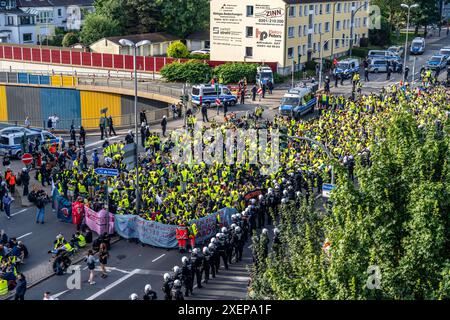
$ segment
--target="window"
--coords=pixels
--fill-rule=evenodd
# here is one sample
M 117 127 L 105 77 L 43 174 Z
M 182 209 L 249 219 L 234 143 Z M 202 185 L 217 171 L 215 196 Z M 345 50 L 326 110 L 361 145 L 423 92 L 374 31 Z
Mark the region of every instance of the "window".
M 305 24 L 303 27 L 303 35 L 306 36 L 308 32 L 307 31 L 307 27 Z
M 337 13 L 341 13 L 341 3 L 338 3 L 336 7 L 336 11 Z
M 62 9 L 58 9 L 58 17 L 62 17 Z
M 326 22 L 325 25 L 325 32 L 330 32 L 330 22 Z
M 295 6 L 290 6 L 289 9 L 289 17 L 295 17 Z
M 7 19 L 7 24 L 5 25 L 14 25 L 14 17 L 12 16 L 8 16 Z
M 306 53 L 306 45 L 303 45 L 302 51 L 305 55 Z
M 344 6 L 344 13 L 347 13 L 347 3 L 345 3 Z
M 248 57 L 253 57 L 253 47 L 246 47 L 245 52 L 245 56 Z
M 289 27 L 288 30 L 288 36 L 289 38 L 293 38 L 294 36 L 294 27 Z
M 247 25 L 246 30 L 246 37 L 251 38 L 249 37 L 253 37 L 253 27 L 248 27 Z
M 319 23 L 318 28 L 318 33 L 321 34 L 322 32 L 322 23 Z
M 308 14 L 308 7 L 306 4 L 304 7 L 304 16 L 307 16 Z
M 300 44 L 298 47 L 298 55 L 302 55 L 302 50 L 301 52 L 302 47 Z
M 329 42 L 327 41 L 324 45 L 324 49 L 325 51 L 329 50 Z
M 327 3 L 329 4 L 326 4 L 326 13 L 329 14 L 331 13 L 331 4 Z
M 314 24 L 314 34 L 317 34 L 317 24 Z
M 23 34 L 23 40 L 24 42 L 28 42 L 32 41 L 32 34 L 30 33 L 25 33 L 27 34 Z
M 321 44 L 319 41 L 317 44 L 317 49 L 320 54 L 321 48 Z
M 255 15 L 254 14 L 254 6 L 248 5 L 246 8 L 246 15 L 247 17 Z
M 341 22 L 340 21 L 336 21 L 336 30 L 339 31 L 341 27 Z
M 343 27 L 342 25 L 344 31 L 346 29 L 346 25 L 347 21 L 345 19 L 343 22 Z
M 314 11 L 315 15 L 318 15 L 318 10 L 319 12 L 318 7 L 318 5 L 316 4 L 314 8 Z
M 295 48 L 292 47 L 288 48 L 288 58 L 291 59 L 293 58 L 294 53 L 294 49 Z
M 335 42 L 335 47 L 338 48 L 339 48 L 339 39 L 336 39 Z
M 300 5 L 299 8 L 299 16 L 302 16 L 302 5 Z
M 315 53 L 316 49 L 316 43 L 313 43 L 313 50 Z
M 302 37 L 302 26 L 299 26 L 298 29 L 298 37 Z

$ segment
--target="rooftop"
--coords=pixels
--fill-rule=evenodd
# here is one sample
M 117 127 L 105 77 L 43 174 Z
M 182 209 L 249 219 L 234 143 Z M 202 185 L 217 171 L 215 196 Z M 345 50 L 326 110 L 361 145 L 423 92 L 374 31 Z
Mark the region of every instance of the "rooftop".
M 147 40 L 153 43 L 157 43 L 171 41 L 180 40 L 180 38 L 164 32 L 159 32 L 155 33 L 151 33 L 132 35 L 117 36 L 113 37 L 109 37 L 103 38 L 120 45 L 119 41 L 122 39 L 127 39 L 135 43 L 136 43 L 143 40 Z

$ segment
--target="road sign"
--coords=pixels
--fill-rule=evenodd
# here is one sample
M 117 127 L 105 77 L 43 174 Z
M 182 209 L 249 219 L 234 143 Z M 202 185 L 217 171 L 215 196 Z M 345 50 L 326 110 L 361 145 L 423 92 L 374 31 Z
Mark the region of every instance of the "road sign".
M 103 168 L 97 168 L 94 170 L 96 174 L 106 176 L 117 176 L 119 175 L 119 171 L 117 169 Z
M 32 163 L 33 161 L 33 156 L 31 154 L 27 153 L 25 153 L 22 157 L 22 162 L 26 165 L 28 165 Z
M 335 189 L 336 186 L 332 184 L 323 184 L 322 189 L 322 197 L 327 198 L 329 198 L 332 190 Z
M 258 94 L 262 94 L 263 91 L 262 88 L 259 88 L 257 91 Z
M 221 103 L 221 101 L 218 97 L 215 101 L 216 105 L 220 105 Z

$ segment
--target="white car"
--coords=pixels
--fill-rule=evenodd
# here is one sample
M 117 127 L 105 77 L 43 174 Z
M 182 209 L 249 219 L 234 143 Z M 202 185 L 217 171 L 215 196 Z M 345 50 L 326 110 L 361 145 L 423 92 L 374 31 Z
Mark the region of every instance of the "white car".
M 191 52 L 191 54 L 206 54 L 204 55 L 210 54 L 210 49 L 203 49 L 199 50 L 196 50 Z

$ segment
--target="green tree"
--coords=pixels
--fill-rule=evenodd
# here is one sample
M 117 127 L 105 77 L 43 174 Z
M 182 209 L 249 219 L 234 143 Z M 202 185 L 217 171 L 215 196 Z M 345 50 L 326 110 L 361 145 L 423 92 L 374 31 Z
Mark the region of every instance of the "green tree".
M 70 47 L 70 46 L 75 44 L 79 42 L 79 38 L 77 34 L 73 32 L 68 32 L 64 37 L 62 41 L 62 46 L 65 47 Z
M 209 24 L 209 20 L 210 4 L 208 0 L 189 0 L 173 1 L 159 0 L 157 1 L 161 6 L 161 10 L 163 17 L 162 21 L 165 28 L 169 32 L 184 39 L 190 34 L 196 31 L 204 30 Z
M 83 44 L 89 45 L 100 39 L 105 38 L 103 37 L 117 36 L 121 34 L 119 26 L 117 22 L 109 19 L 97 13 L 93 13 L 88 15 L 85 21 L 82 29 L 80 33 L 80 39 Z
M 185 63 L 175 62 L 164 66 L 161 70 L 161 74 L 167 81 L 178 82 L 188 82 L 192 84 L 202 83 L 211 77 L 211 69 L 208 65 L 196 60 L 191 60 Z
M 237 83 L 246 76 L 248 82 L 251 83 L 255 82 L 256 75 L 258 66 L 257 64 L 237 63 L 227 63 L 218 66 L 214 68 L 214 73 L 218 78 L 222 80 L 223 83 Z
M 167 50 L 167 55 L 168 57 L 179 58 L 185 58 L 189 56 L 189 52 L 185 44 L 184 44 L 180 41 L 173 41 L 169 46 Z

